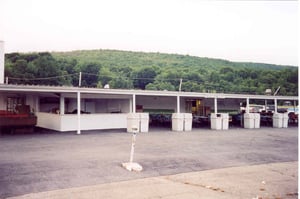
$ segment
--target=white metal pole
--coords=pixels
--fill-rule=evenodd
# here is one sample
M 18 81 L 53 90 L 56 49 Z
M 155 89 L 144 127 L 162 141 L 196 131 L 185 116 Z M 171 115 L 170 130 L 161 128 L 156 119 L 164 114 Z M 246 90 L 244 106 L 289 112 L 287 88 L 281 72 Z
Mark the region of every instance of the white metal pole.
M 79 90 L 77 93 L 77 133 L 78 135 L 81 134 L 81 98 Z
M 180 113 L 180 97 L 181 96 L 177 95 L 177 113 Z
M 265 110 L 267 113 L 267 109 L 268 103 L 267 105 L 267 100 L 265 100 Z
M 4 41 L 1 41 L 0 39 L 0 84 L 4 84 L 4 78 L 5 62 L 4 47 Z
M 60 98 L 60 115 L 64 115 L 65 111 L 65 100 L 64 96 L 61 95 Z
M 133 161 L 134 152 L 136 139 L 136 133 L 133 133 L 132 138 L 132 142 L 131 149 L 130 158 L 129 162 L 132 163 Z
M 250 112 L 249 107 L 249 98 L 247 98 L 246 101 L 246 113 L 249 113 Z
M 133 94 L 133 98 L 132 111 L 134 113 L 136 113 L 136 96 L 137 95 Z
M 216 115 L 217 113 L 217 97 L 215 97 L 214 100 L 214 111 Z
M 274 113 L 277 113 L 277 99 L 274 99 Z

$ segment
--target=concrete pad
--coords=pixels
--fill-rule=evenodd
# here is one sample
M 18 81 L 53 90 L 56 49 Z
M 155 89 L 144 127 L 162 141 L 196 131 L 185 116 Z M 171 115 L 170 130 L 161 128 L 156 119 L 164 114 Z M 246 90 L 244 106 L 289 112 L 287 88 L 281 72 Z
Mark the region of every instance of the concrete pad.
M 298 186 L 297 182 L 298 176 L 298 162 L 287 162 L 285 163 L 276 163 L 250 166 L 246 166 L 220 169 L 186 173 L 174 175 L 147 178 L 135 180 L 102 184 L 98 185 L 66 189 L 37 193 L 29 194 L 21 196 L 8 198 L 11 199 L 32 199 L 47 198 L 51 199 L 78 198 L 82 199 L 99 198 L 107 198 L 111 199 L 124 198 L 122 199 L 145 198 L 182 199 L 183 198 L 196 199 L 216 199 L 214 198 L 223 199 L 246 198 L 252 199 L 261 198 L 275 198 L 279 199 L 288 198 L 298 198 Z
M 132 171 L 141 172 L 143 169 L 141 165 L 137 163 L 133 162 L 128 162 L 126 163 L 122 163 L 122 167 L 123 167 L 129 171 Z

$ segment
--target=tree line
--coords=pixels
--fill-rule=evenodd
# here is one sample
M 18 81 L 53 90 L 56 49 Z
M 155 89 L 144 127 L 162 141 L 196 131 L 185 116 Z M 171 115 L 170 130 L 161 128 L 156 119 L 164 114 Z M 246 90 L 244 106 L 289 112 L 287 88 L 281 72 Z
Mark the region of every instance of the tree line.
M 108 83 L 111 88 L 122 89 L 137 89 L 178 91 L 181 87 L 181 91 L 192 92 L 217 92 L 230 93 L 265 94 L 266 89 L 272 89 L 273 93 L 280 86 L 281 88 L 278 95 L 298 95 L 298 67 L 255 63 L 245 63 L 231 62 L 226 60 L 203 58 L 186 55 L 134 52 L 110 50 L 92 50 L 88 51 L 57 52 L 51 53 L 47 52 L 33 53 L 11 53 L 5 55 L 5 76 L 8 77 L 8 83 L 13 84 L 47 85 L 64 86 L 78 86 L 79 82 L 79 75 L 80 71 L 82 75 L 81 82 L 81 86 L 86 87 L 95 87 L 102 88 Z

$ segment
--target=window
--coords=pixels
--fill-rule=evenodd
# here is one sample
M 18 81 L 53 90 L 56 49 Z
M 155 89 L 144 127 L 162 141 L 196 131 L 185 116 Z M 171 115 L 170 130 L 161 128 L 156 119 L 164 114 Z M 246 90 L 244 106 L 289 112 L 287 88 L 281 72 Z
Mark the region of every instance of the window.
M 20 105 L 24 105 L 25 103 L 25 98 L 23 97 L 7 97 L 7 111 L 12 112 L 17 112 L 16 109 L 17 106 Z

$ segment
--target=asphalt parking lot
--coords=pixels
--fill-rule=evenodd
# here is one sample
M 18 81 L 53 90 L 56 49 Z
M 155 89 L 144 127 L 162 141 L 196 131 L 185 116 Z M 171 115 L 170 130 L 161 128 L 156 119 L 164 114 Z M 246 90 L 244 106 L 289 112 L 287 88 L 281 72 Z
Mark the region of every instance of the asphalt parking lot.
M 136 151 L 134 160 L 142 165 L 144 170 L 139 173 L 127 171 L 121 167 L 121 163 L 129 160 L 131 141 L 131 135 L 121 131 L 97 131 L 83 132 L 81 136 L 74 133 L 52 133 L 54 132 L 16 135 L 0 135 L 0 198 L 3 198 L 25 194 L 74 187 L 87 186 L 133 179 L 182 173 L 189 172 L 231 167 L 272 163 L 298 161 L 298 127 L 292 127 L 285 129 L 265 128 L 248 130 L 239 128 L 222 131 L 215 131 L 208 129 L 198 129 L 191 132 L 174 132 L 156 129 L 148 133 L 142 133 L 137 136 Z

